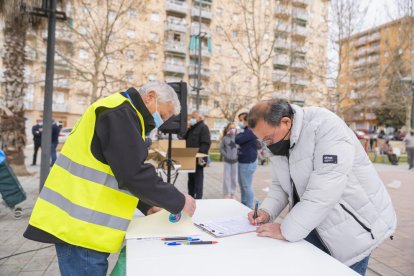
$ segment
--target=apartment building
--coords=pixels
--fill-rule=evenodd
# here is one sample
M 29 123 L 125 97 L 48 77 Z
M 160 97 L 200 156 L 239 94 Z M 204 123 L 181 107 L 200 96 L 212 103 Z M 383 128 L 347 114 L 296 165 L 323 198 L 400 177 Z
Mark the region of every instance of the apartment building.
M 378 122 L 375 114 L 375 110 L 382 102 L 387 100 L 387 93 L 390 93 L 390 84 L 393 79 L 397 78 L 397 83 L 407 78 L 412 80 L 413 30 L 414 17 L 404 17 L 356 34 L 343 39 L 340 43 L 341 51 L 343 55 L 340 59 L 340 68 L 337 89 L 340 102 L 340 107 L 343 111 L 345 121 L 353 128 L 358 129 L 367 129 L 375 127 Z M 408 114 L 410 114 L 410 105 L 411 101 L 407 101 Z
M 53 117 L 66 127 L 71 127 L 94 99 L 134 86 L 138 87 L 147 81 L 162 80 L 169 82 L 182 80 L 188 82 L 188 112 L 196 110 L 197 101 L 198 70 L 202 88 L 199 94 L 199 109 L 207 115 L 207 122 L 211 129 L 222 129 L 227 122 L 220 107 L 226 99 L 229 107 L 239 110 L 248 110 L 258 99 L 258 91 L 260 84 L 265 92 L 260 98 L 282 97 L 301 105 L 326 106 L 327 87 L 325 83 L 327 38 L 328 32 L 326 18 L 328 12 L 329 0 L 269 0 L 251 1 L 260 8 L 257 13 L 263 49 L 263 57 L 269 58 L 261 66 L 259 80 L 243 61 L 248 59 L 250 51 L 259 51 L 247 44 L 249 32 L 242 28 L 247 22 L 238 0 L 181 0 L 125 1 L 131 3 L 127 10 L 121 10 L 116 0 L 111 7 L 97 6 L 96 1 L 88 0 L 68 0 L 65 10 L 69 18 L 68 22 L 58 22 L 56 33 L 57 53 L 55 57 L 55 74 L 53 104 Z M 37 33 L 32 31 L 28 34 L 26 78 L 28 85 L 25 101 L 28 131 L 35 120 L 42 117 L 47 34 L 44 30 Z M 99 34 L 108 37 L 110 42 L 102 53 L 96 49 L 105 47 L 91 38 Z M 110 25 L 113 20 L 117 22 L 112 33 L 96 33 L 96 27 Z M 242 95 L 243 101 L 235 105 L 237 95 Z M 201 51 L 201 69 L 198 68 L 200 47 Z M 99 55 L 102 63 L 96 64 Z

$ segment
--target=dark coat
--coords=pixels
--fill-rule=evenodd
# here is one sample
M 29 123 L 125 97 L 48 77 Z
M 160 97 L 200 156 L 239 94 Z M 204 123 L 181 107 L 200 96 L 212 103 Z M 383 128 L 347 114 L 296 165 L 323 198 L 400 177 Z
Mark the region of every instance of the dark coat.
M 193 148 L 199 148 L 199 153 L 209 154 L 208 153 L 211 145 L 211 141 L 210 134 L 208 126 L 203 122 L 205 121 L 202 121 L 198 122 L 194 125 L 190 127 L 184 137 L 186 140 L 186 147 Z

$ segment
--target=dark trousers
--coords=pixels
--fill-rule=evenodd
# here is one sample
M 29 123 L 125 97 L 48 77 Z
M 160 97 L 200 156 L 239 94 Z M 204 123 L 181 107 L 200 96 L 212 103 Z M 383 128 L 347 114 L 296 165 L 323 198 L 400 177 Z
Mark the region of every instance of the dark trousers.
M 398 163 L 398 159 L 396 155 L 397 154 L 387 154 L 388 156 L 389 162 L 393 165 L 397 165 Z
M 204 171 L 204 167 L 196 166 L 196 170 L 195 173 L 189 173 L 188 176 L 188 194 L 194 198 L 197 199 L 202 199 L 203 193 L 203 187 Z
M 37 159 L 37 155 L 38 151 L 41 146 L 41 142 L 36 142 L 35 140 L 34 145 L 34 149 L 33 160 L 32 165 L 36 165 Z
M 52 167 L 55 162 L 57 158 L 56 148 L 57 148 L 58 143 L 56 142 L 52 142 L 51 147 L 51 165 Z

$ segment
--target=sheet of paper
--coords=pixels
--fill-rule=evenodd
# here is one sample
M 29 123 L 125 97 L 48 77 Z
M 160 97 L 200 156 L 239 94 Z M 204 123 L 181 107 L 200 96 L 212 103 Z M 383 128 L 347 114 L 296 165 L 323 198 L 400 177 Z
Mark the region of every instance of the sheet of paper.
M 212 234 L 217 237 L 222 237 L 234 235 L 239 234 L 252 232 L 256 231 L 256 226 L 251 225 L 248 220 L 245 216 L 232 216 L 234 217 L 229 217 L 216 219 L 207 221 L 196 221 L 195 224 L 211 233 Z
M 126 235 L 126 239 L 147 238 L 169 237 L 178 236 L 187 236 L 198 235 L 202 233 L 202 231 L 196 227 L 193 223 L 192 219 L 185 214 L 184 213 L 179 221 L 174 223 L 169 221 L 170 212 L 163 210 L 151 215 L 138 218 L 132 220 L 128 228 Z

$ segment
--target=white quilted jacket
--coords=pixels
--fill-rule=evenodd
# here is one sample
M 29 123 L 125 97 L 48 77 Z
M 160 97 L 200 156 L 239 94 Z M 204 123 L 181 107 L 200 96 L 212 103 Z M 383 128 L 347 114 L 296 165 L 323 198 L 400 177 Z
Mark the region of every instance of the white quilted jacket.
M 273 172 L 273 179 L 268 195 L 260 207 L 270 213 L 273 221 L 289 203 L 290 211 L 281 224 L 281 232 L 287 240 L 293 242 L 304 239 L 315 227 L 323 242 L 334 258 L 349 266 L 361 260 L 370 254 L 374 248 L 393 234 L 396 228 L 396 215 L 386 188 L 353 131 L 338 117 L 333 113 L 323 108 L 312 107 L 304 108 L 292 105 L 295 112 L 290 140 L 291 149 L 289 158 L 280 156 L 271 157 L 271 167 Z M 294 182 L 301 201 L 292 208 L 293 200 L 293 194 L 290 176 Z

